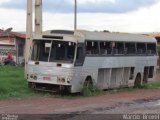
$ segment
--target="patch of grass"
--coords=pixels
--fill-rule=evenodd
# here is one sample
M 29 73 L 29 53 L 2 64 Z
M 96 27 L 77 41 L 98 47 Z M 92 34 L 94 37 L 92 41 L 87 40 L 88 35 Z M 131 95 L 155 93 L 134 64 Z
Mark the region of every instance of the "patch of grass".
M 90 85 L 88 86 L 83 86 L 82 89 L 82 95 L 85 96 L 95 96 L 100 95 L 104 92 L 95 85 Z
M 155 82 L 147 84 L 142 85 L 142 89 L 160 89 L 160 81 L 156 82 Z
M 116 88 L 108 90 L 106 91 L 111 94 L 112 94 L 124 92 L 130 92 L 136 89 L 132 87 L 123 87 L 121 88 Z
M 27 82 L 24 77 L 24 68 L 20 67 L 10 66 L 0 66 L 0 99 L 10 98 L 15 97 L 25 97 L 34 95 L 34 92 L 29 89 L 27 83 Z

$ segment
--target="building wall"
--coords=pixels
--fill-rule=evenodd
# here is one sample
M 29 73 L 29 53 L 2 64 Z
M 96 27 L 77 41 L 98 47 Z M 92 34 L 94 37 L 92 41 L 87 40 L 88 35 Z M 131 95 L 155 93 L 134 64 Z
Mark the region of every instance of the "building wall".
M 22 64 L 24 61 L 25 47 L 25 40 L 20 38 L 17 38 L 16 41 L 16 49 L 17 53 L 16 51 L 17 55 L 16 58 L 17 56 L 17 64 Z
M 21 64 L 24 60 L 24 52 L 25 46 L 24 48 L 25 44 L 25 39 L 20 38 L 16 37 L 1 37 L 0 40 L 0 63 L 5 61 L 3 60 L 7 58 L 8 51 L 9 52 L 11 52 L 13 54 L 14 60 L 17 64 Z
M 12 53 L 14 57 L 14 61 L 16 61 L 16 48 L 15 47 L 16 43 L 15 40 L 16 42 L 15 38 L 11 37 L 1 37 L 0 40 L 0 62 L 2 62 L 7 58 L 8 52 L 11 52 Z

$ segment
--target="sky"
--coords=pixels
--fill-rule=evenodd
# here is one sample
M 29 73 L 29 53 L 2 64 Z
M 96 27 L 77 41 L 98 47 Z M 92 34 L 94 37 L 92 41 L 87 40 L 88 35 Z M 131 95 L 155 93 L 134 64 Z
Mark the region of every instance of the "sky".
M 145 33 L 148 32 L 160 32 L 160 14 L 159 16 L 160 10 L 160 0 L 77 0 L 78 4 L 78 13 L 77 28 L 82 29 L 94 31 L 97 30 L 97 31 L 108 30 L 114 32 Z M 43 0 L 43 30 L 58 29 L 67 29 L 72 30 L 74 27 L 74 0 Z M 0 29 L 6 29 L 12 26 L 14 31 L 26 31 L 26 4 L 27 0 L 0 0 Z

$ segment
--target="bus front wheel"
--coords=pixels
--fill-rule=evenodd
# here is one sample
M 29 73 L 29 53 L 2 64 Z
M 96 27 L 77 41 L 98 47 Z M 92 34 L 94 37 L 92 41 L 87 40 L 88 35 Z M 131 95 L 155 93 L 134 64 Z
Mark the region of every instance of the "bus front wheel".
M 91 77 L 87 77 L 84 83 L 83 87 L 90 88 L 93 86 L 92 78 Z

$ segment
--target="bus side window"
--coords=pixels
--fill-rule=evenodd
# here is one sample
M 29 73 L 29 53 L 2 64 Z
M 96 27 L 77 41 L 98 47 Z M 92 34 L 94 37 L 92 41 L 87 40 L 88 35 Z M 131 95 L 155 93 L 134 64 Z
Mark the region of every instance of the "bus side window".
M 153 54 L 151 55 L 156 54 L 156 44 L 152 43 L 148 43 L 147 46 L 147 54 Z
M 135 43 L 125 43 L 125 50 L 126 54 L 135 54 L 136 52 L 136 48 Z
M 86 41 L 86 54 L 90 55 L 94 55 L 99 54 L 98 43 L 99 42 L 93 41 Z
M 117 43 L 118 54 L 124 54 L 124 43 L 122 42 L 118 42 L 120 43 Z
M 78 47 L 77 50 L 77 54 L 76 59 L 75 66 L 82 66 L 84 61 L 84 56 L 83 47 Z
M 144 43 L 137 43 L 137 54 L 145 54 L 146 52 L 146 44 Z
M 120 54 L 120 55 L 124 54 L 124 43 L 122 42 L 116 42 L 114 43 L 115 45 L 113 47 L 113 51 L 112 49 L 113 54 L 117 54 L 116 55 Z
M 78 47 L 77 49 L 77 53 L 76 60 L 79 60 L 82 55 L 83 50 L 82 47 Z
M 111 54 L 112 49 L 111 42 L 100 42 L 100 54 L 103 55 L 107 55 Z

